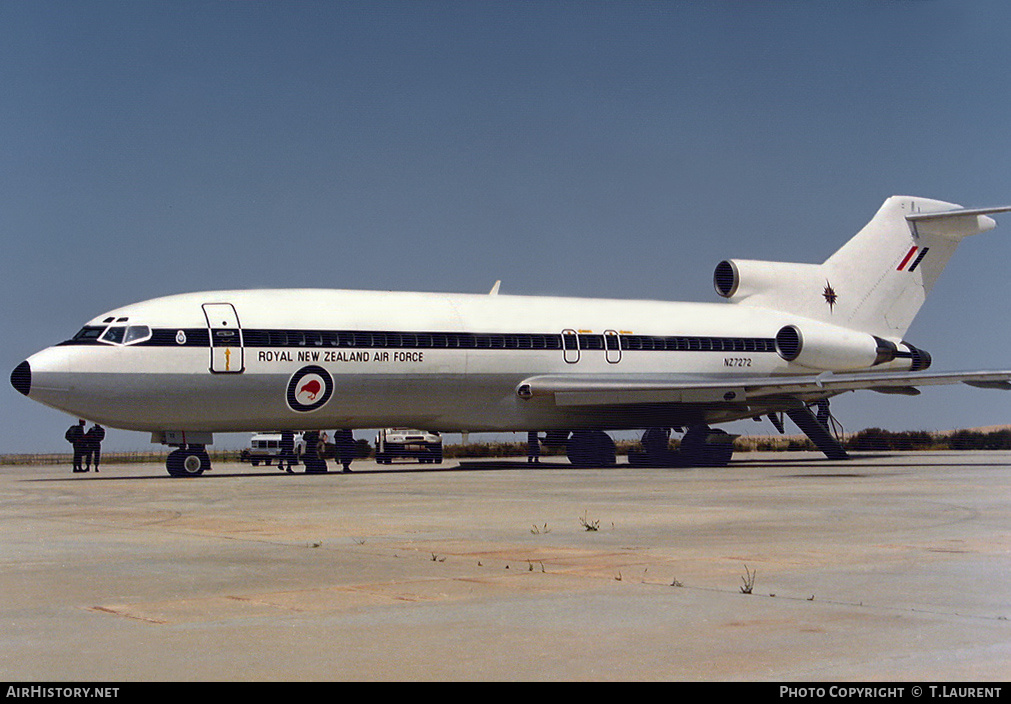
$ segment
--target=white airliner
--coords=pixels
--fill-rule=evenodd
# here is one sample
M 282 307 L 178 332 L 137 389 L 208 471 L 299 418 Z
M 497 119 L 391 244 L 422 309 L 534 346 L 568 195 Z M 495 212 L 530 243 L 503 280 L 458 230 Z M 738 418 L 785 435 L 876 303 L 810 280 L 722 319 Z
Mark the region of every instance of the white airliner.
M 497 286 L 487 295 L 321 290 L 247 290 L 174 295 L 125 306 L 94 318 L 69 340 L 36 353 L 12 371 L 11 382 L 24 395 L 75 416 L 117 428 L 152 432 L 152 441 L 177 447 L 165 463 L 171 475 L 199 475 L 211 466 L 205 447 L 217 432 L 408 426 L 443 431 L 542 431 L 553 441 L 566 442 L 570 460 L 579 465 L 613 465 L 616 451 L 607 430 L 643 429 L 647 462 L 722 465 L 731 459 L 730 437 L 709 425 L 767 415 L 781 431 L 785 413 L 830 457 L 847 455 L 812 407 L 825 411 L 828 398 L 853 389 L 916 395 L 918 385 L 959 383 L 1011 390 L 1011 371 L 930 373 L 930 356 L 902 338 L 961 238 L 994 228 L 990 214 L 1009 211 L 1011 207 L 972 209 L 925 198 L 897 196 L 887 199 L 868 225 L 821 265 L 728 259 L 715 267 L 714 288 L 728 303 L 691 303 L 498 295 Z M 670 428 L 685 429 L 679 457 L 665 451 Z

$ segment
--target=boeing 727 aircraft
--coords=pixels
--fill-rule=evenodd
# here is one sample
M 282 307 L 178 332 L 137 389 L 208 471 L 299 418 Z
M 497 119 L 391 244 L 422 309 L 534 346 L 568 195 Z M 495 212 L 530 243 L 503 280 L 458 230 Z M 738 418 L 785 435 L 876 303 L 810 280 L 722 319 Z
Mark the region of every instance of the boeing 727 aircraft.
M 846 453 L 813 409 L 844 391 L 864 390 L 915 395 L 919 385 L 963 383 L 986 388 L 1011 389 L 1011 371 L 930 373 L 930 356 L 903 337 L 961 238 L 994 228 L 990 216 L 1011 207 L 972 209 L 925 198 L 897 196 L 887 199 L 868 225 L 821 265 L 730 259 L 716 265 L 713 284 L 723 303 L 688 303 L 519 296 L 479 295 L 323 290 L 248 290 L 174 295 L 125 306 L 94 318 L 69 340 L 36 353 L 12 371 L 12 386 L 31 399 L 106 426 L 152 432 L 152 441 L 177 447 L 166 459 L 170 475 L 199 475 L 211 466 L 205 447 L 216 432 L 408 426 L 443 431 L 547 431 L 549 439 L 567 443 L 568 457 L 577 465 L 613 465 L 616 452 L 608 430 L 646 429 L 643 442 L 649 462 L 724 465 L 731 459 L 730 437 L 710 425 L 766 415 L 781 429 L 785 413 L 831 458 Z M 671 428 L 686 429 L 677 458 L 669 455 L 666 439 Z

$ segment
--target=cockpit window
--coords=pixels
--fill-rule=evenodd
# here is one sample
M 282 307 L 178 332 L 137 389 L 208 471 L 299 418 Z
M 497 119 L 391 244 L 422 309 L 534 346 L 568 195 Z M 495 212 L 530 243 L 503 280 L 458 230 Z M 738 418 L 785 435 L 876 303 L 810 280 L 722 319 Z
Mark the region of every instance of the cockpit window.
M 124 335 L 126 328 L 123 326 L 110 326 L 101 337 L 101 341 L 116 344 L 121 344 L 123 341 Z
M 74 336 L 73 340 L 76 342 L 93 342 L 98 339 L 105 328 L 104 326 L 85 326 Z
M 141 343 L 152 338 L 153 332 L 148 325 L 140 325 L 104 324 L 100 325 L 89 325 L 82 328 L 69 342 L 75 344 L 88 344 L 103 343 L 113 345 L 128 345 Z
M 123 343 L 128 345 L 134 343 L 140 342 L 151 337 L 152 333 L 149 327 L 145 325 L 132 325 L 127 328 Z

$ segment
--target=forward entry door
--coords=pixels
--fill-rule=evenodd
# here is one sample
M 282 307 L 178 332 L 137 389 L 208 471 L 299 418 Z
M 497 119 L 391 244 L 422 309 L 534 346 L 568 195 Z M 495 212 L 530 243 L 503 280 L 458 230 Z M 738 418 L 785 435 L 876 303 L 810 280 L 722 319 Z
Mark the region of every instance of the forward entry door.
M 233 305 L 229 303 L 209 303 L 202 305 L 208 325 L 210 340 L 210 372 L 215 373 L 240 373 L 244 371 L 244 354 L 242 340 L 242 333 L 238 317 Z

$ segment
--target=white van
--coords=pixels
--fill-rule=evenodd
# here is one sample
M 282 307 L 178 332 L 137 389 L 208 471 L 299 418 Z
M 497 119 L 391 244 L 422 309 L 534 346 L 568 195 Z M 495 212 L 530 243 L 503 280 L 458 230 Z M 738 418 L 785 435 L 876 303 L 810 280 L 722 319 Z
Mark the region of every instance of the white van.
M 240 461 L 249 462 L 254 466 L 258 465 L 261 461 L 268 465 L 280 455 L 281 432 L 260 432 L 252 435 L 249 446 L 240 453 Z M 297 464 L 305 450 L 305 442 L 303 438 L 303 433 L 294 433 L 294 451 Z
M 386 428 L 380 430 L 375 443 L 375 457 L 378 464 L 389 464 L 395 459 L 414 459 L 422 463 L 441 463 L 443 459 L 442 438 L 438 432 L 404 428 Z

